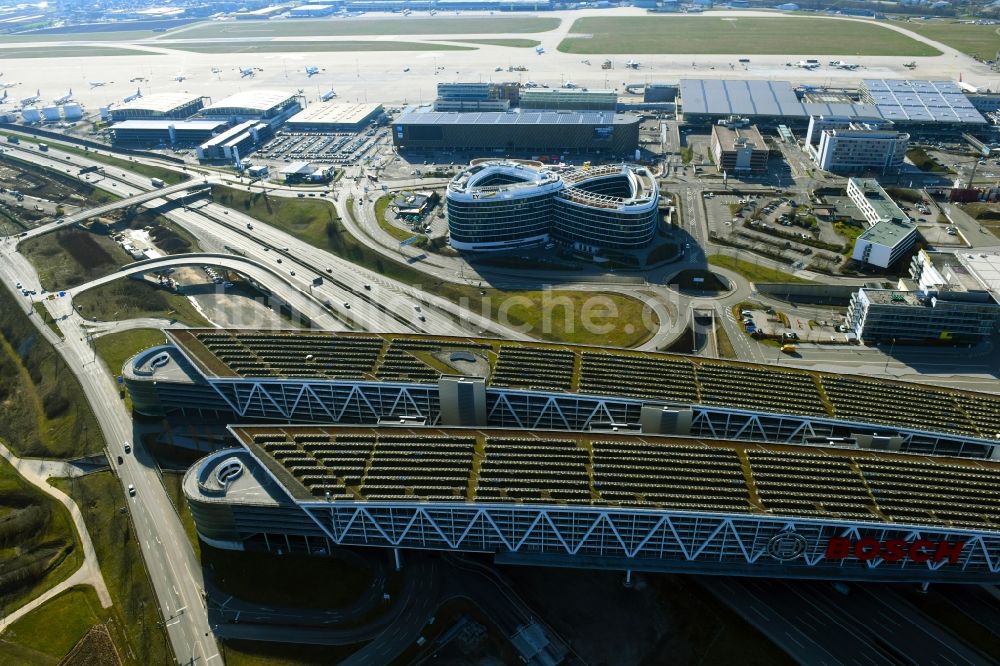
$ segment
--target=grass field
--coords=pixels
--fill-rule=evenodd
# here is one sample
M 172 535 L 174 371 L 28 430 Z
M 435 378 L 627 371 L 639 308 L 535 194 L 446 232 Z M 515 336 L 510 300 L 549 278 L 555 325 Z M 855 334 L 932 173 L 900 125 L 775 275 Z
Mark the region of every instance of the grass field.
M 339 663 L 359 649 L 362 645 L 340 646 L 301 645 L 282 643 L 268 643 L 256 641 L 226 641 L 224 647 L 226 666 L 326 666 Z
M 490 45 L 518 48 L 533 48 L 541 44 L 540 41 L 528 39 L 508 39 L 498 38 L 496 39 L 470 39 L 454 40 L 463 43 Z
M 725 255 L 712 255 L 708 257 L 708 264 L 731 270 L 754 282 L 774 282 L 811 284 L 813 281 L 798 277 L 789 273 Z
M 6 289 L 0 289 L 0 408 L 0 436 L 18 456 L 69 457 L 96 452 L 103 448 L 103 438 L 93 413 L 83 395 L 81 387 L 61 356 L 37 330 Z
M 114 272 L 121 266 L 134 261 L 109 237 L 91 233 L 82 229 L 68 228 L 26 240 L 18 249 L 37 270 L 42 287 L 51 292 L 77 286 Z
M 161 344 L 165 341 L 165 335 L 157 329 L 142 328 L 107 334 L 94 339 L 97 354 L 104 362 L 113 375 L 120 374 L 125 361 L 140 351 Z
M 0 575 L 0 608 L 5 616 L 66 578 L 78 569 L 83 561 L 69 513 L 62 504 L 22 478 L 12 466 L 4 460 L 0 460 Z
M 408 239 L 414 234 L 409 231 L 398 226 L 389 221 L 386 217 L 389 205 L 394 197 L 387 195 L 378 199 L 375 204 L 375 209 L 376 219 L 381 229 L 393 236 L 396 240 L 403 241 Z
M 220 53 L 273 53 L 296 52 L 370 52 L 383 51 L 456 51 L 475 50 L 475 48 L 449 44 L 441 44 L 424 42 L 379 41 L 351 41 L 311 42 L 268 42 L 235 44 L 227 43 L 186 43 L 168 47 L 176 50 L 207 54 Z
M 179 516 L 185 531 L 196 557 L 201 558 L 201 543 L 198 538 L 195 523 L 182 490 L 183 472 L 170 471 L 164 470 L 161 474 L 165 490 Z
M 459 35 L 515 33 L 537 33 L 550 31 L 558 27 L 561 20 L 554 18 L 525 17 L 412 18 L 360 19 L 343 20 L 339 19 L 318 20 L 205 23 L 189 29 L 171 32 L 170 37 L 189 39 L 203 38 L 239 38 L 322 36 L 440 35 Z
M 3 635 L 4 646 L 0 650 L 6 653 L 9 645 L 17 646 L 13 655 L 4 654 L 1 661 L 8 666 L 55 665 L 62 659 L 93 625 L 106 619 L 110 611 L 102 608 L 95 592 L 91 586 L 75 586 L 53 598 L 12 625 Z
M 134 41 L 159 35 L 151 30 L 137 30 L 127 31 L 123 31 L 46 33 L 3 35 L 4 44 L 51 42 L 68 42 L 85 41 L 89 42 Z
M 175 320 L 191 326 L 212 326 L 197 310 L 188 298 L 156 287 L 149 283 L 128 278 L 122 278 L 74 296 L 74 304 L 86 318 L 101 321 L 117 321 L 145 317 L 155 317 Z
M 528 327 L 527 334 L 543 339 L 562 342 L 630 347 L 641 344 L 654 333 L 642 322 L 643 302 L 635 298 L 613 293 L 563 291 L 507 291 L 437 281 L 411 266 L 383 257 L 349 233 L 340 221 L 333 206 L 327 201 L 268 197 L 214 185 L 213 196 L 216 201 L 244 211 L 260 220 L 282 229 L 315 246 L 395 280 L 417 286 L 491 318 L 503 317 L 510 325 Z M 584 311 L 594 322 L 590 332 L 582 324 Z M 652 320 L 654 330 L 659 323 Z
M 993 60 L 1000 49 L 1000 25 L 978 25 L 947 21 L 889 21 L 888 23 L 911 31 L 956 49 L 971 56 L 980 58 L 984 60 Z
M 114 56 L 163 55 L 157 52 L 115 47 L 87 46 L 44 46 L 42 47 L 5 48 L 0 48 L 0 59 L 68 58 L 81 58 Z
M 862 22 L 820 18 L 777 17 L 771 18 L 686 17 L 611 17 L 578 19 L 573 25 L 569 36 L 557 47 L 562 52 L 585 54 L 635 54 L 846 55 L 936 56 L 941 54 L 938 50 L 899 33 L 876 25 Z
M 119 510 L 127 504 L 120 483 L 110 471 L 103 471 L 72 479 L 58 479 L 51 482 L 74 499 L 82 512 L 112 599 L 110 632 L 120 654 L 131 655 L 128 664 L 173 664 L 173 656 L 163 628 L 157 624 L 161 621 L 154 596 L 128 514 Z

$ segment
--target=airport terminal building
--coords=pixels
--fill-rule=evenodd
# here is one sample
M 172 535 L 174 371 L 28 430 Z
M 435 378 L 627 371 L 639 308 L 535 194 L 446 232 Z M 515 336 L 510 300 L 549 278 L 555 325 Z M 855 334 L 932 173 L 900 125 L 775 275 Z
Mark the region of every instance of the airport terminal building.
M 656 180 L 648 170 L 622 164 L 563 170 L 540 169 L 510 160 L 477 164 L 456 176 L 449 184 L 446 198 L 451 246 L 464 251 L 488 251 L 509 250 L 541 244 L 553 240 L 592 254 L 603 249 L 637 249 L 647 246 L 654 238 L 659 218 L 659 190 Z
M 540 565 L 851 580 L 996 582 L 1000 577 L 1000 458 L 1000 400 L 994 396 L 906 383 L 675 355 L 555 344 L 413 335 L 279 333 L 206 329 L 166 331 L 170 343 L 138 354 L 122 370 L 137 412 L 177 411 L 255 425 L 229 427 L 236 445 L 210 454 L 191 468 L 182 483 L 201 539 L 220 548 L 323 554 L 336 544 L 491 553 L 498 561 Z M 456 375 L 441 374 L 440 363 L 451 366 Z
M 551 152 L 555 154 L 574 153 L 592 153 L 611 156 L 632 156 L 638 147 L 640 122 L 637 116 L 606 111 L 531 111 L 453 112 L 434 111 L 430 106 L 406 109 L 392 124 L 393 143 L 396 148 L 408 150 L 457 150 L 511 153 Z

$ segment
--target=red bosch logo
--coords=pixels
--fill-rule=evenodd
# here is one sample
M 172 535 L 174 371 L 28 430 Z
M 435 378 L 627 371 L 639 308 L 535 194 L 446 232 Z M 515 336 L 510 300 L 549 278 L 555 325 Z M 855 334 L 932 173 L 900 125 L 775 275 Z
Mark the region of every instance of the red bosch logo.
M 855 540 L 842 537 L 834 537 L 829 540 L 825 556 L 827 560 L 840 560 L 853 557 L 859 560 L 867 561 L 879 558 L 887 562 L 894 562 L 906 559 L 916 563 L 932 562 L 937 563 L 944 561 L 953 564 L 957 562 L 965 545 L 965 541 L 935 541 L 920 539 L 912 541 L 893 539 L 883 542 L 873 538 L 862 538 Z

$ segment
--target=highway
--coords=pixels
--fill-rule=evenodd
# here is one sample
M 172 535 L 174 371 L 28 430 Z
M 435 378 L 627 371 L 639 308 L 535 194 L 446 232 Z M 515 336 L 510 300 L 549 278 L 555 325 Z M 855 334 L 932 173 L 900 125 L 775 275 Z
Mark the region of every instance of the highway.
M 744 578 L 702 577 L 699 582 L 718 599 L 734 610 L 800 663 L 830 666 L 874 666 L 924 664 L 931 666 L 987 666 L 993 662 L 935 624 L 887 585 L 850 585 L 848 595 L 837 592 L 830 583 L 814 581 L 790 581 Z
M 61 339 L 33 314 L 30 301 L 15 293 L 16 297 L 39 331 L 63 357 L 77 378 L 104 434 L 109 459 L 123 456 L 124 465 L 114 467 L 124 490 L 131 484 L 137 488 L 136 497 L 126 498 L 135 528 L 135 535 L 149 572 L 174 653 L 181 664 L 221 664 L 214 637 L 210 632 L 202 596 L 202 577 L 200 564 L 195 558 L 179 518 L 163 488 L 154 461 L 139 441 L 134 441 L 131 416 L 119 396 L 117 387 L 97 358 L 77 317 L 73 316 L 69 297 L 43 301 L 65 335 Z M 13 242 L 0 243 L 0 279 L 8 290 L 18 281 L 40 290 L 37 277 L 31 264 L 13 249 Z M 132 444 L 133 454 L 124 453 L 124 442 Z

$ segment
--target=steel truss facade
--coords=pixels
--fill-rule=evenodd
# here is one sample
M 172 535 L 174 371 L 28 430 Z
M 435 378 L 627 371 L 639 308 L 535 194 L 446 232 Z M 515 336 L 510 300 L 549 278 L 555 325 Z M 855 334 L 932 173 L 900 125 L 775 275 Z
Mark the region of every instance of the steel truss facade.
M 285 422 L 375 424 L 405 417 L 437 426 L 440 414 L 437 384 L 329 381 L 229 379 L 212 378 L 207 381 L 218 397 L 241 421 L 280 420 Z M 846 437 L 854 433 L 902 436 L 901 453 L 1000 460 L 1000 443 L 948 433 L 939 433 L 811 416 L 767 413 L 702 404 L 677 406 L 692 411 L 691 437 L 787 444 L 815 444 L 815 438 Z M 620 397 L 605 397 L 568 393 L 550 393 L 512 389 L 488 388 L 487 393 L 487 427 L 573 431 L 610 430 L 639 431 L 641 407 L 651 401 Z M 208 401 L 189 390 L 188 385 L 159 382 L 156 388 L 164 405 L 189 410 L 202 410 Z
M 457 506 L 441 503 L 335 503 L 303 503 L 299 504 L 333 544 L 495 553 L 498 559 L 553 565 L 698 573 L 812 578 L 874 580 L 993 582 L 1000 580 L 1000 534 L 968 531 L 759 516 L 741 516 L 648 510 L 619 510 L 579 507 L 469 505 Z M 957 560 L 919 563 L 906 558 L 897 561 L 826 558 L 827 545 L 834 536 L 852 539 L 872 538 L 881 543 L 892 540 L 965 543 Z

